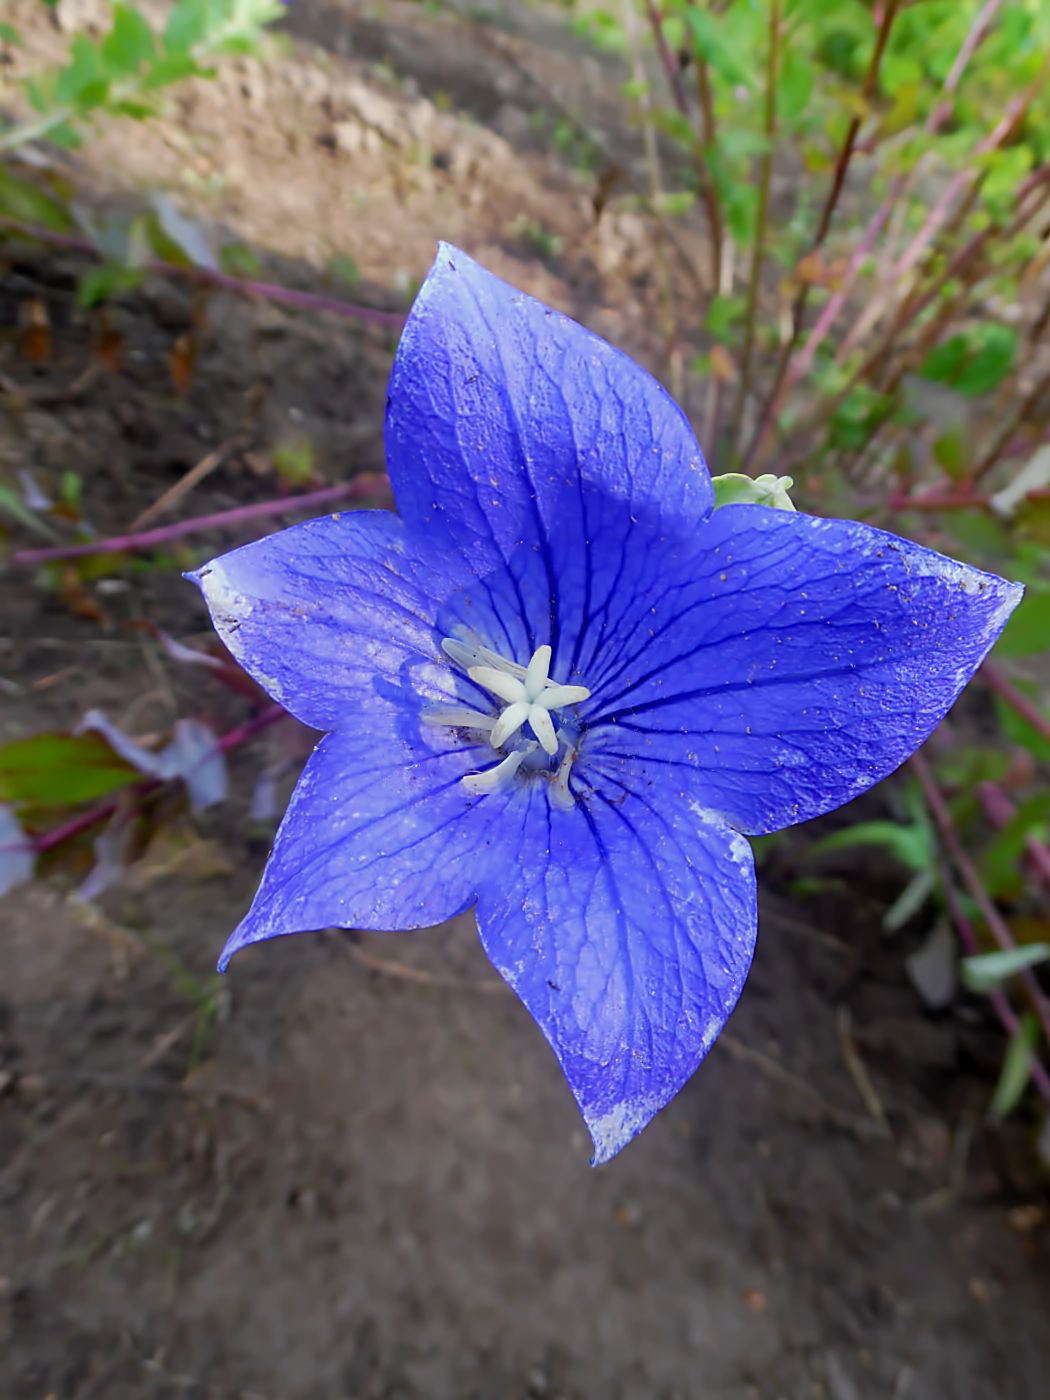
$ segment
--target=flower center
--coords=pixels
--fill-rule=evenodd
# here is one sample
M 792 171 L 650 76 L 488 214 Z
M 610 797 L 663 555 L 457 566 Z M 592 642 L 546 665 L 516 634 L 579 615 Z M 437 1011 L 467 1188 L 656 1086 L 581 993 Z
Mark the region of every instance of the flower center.
M 506 753 L 494 766 L 462 778 L 463 787 L 473 795 L 481 795 L 508 787 L 524 764 L 536 770 L 540 748 L 549 759 L 562 755 L 555 771 L 544 765 L 551 780 L 551 799 L 557 806 L 572 807 L 574 799 L 569 788 L 569 773 L 577 752 L 575 736 L 554 722 L 557 711 L 589 699 L 590 691 L 586 686 L 560 684 L 550 678 L 551 646 L 538 646 L 526 667 L 510 661 L 488 648 L 445 637 L 442 642 L 443 652 L 478 686 L 489 693 L 499 707 L 498 714 L 489 713 L 464 705 L 428 711 L 424 716 L 428 722 L 483 732 L 494 751 Z M 527 740 L 522 731 L 527 727 L 535 738 Z

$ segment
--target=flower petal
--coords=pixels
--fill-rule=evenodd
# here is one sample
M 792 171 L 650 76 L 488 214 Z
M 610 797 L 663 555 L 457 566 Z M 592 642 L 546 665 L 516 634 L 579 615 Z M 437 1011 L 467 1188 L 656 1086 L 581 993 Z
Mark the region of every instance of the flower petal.
M 390 382 L 386 428 L 388 468 L 400 511 L 410 529 L 456 542 L 483 570 L 508 557 L 523 539 L 543 539 L 564 497 L 581 479 L 628 503 L 636 511 L 658 511 L 686 522 L 703 520 L 713 507 L 713 488 L 699 447 L 683 413 L 656 381 L 626 356 L 563 315 L 507 285 L 454 247 L 444 245 L 419 293 L 402 336 Z
M 459 782 L 466 773 L 495 761 L 492 750 L 460 732 L 421 725 L 418 710 L 382 699 L 321 740 L 303 771 L 279 831 L 251 909 L 223 951 L 219 969 L 223 971 L 234 953 L 249 944 L 285 934 L 331 927 L 407 930 L 435 924 L 467 908 L 474 900 L 480 878 L 513 862 L 517 822 L 513 809 L 524 805 L 525 794 L 519 787 L 472 799 Z
M 312 520 L 220 556 L 190 576 L 202 589 L 218 632 L 237 661 L 275 699 L 306 724 L 319 729 L 334 729 L 348 712 L 367 702 L 380 683 L 409 683 L 419 692 L 449 699 L 448 667 L 432 625 L 440 603 L 469 577 L 455 561 L 429 550 L 425 564 L 407 543 L 404 527 L 395 515 L 381 511 L 344 513 Z
M 707 1053 L 738 999 L 752 956 L 756 930 L 755 882 L 750 847 L 719 818 L 704 811 L 689 793 L 695 783 L 688 777 L 675 791 L 666 783 L 659 804 L 629 782 L 607 783 L 566 812 L 549 809 L 545 796 L 534 792 L 522 829 L 516 865 L 485 881 L 478 902 L 479 931 L 488 956 L 536 1019 L 556 1054 L 594 1140 L 594 1165 L 605 1162 L 630 1141 L 688 1080 Z
M 625 571 L 628 600 L 615 645 L 606 648 L 586 677 L 594 693 L 585 706 L 589 760 L 613 771 L 625 762 L 644 765 L 654 781 L 684 765 L 700 774 L 704 803 L 746 833 L 766 833 L 818 815 L 849 801 L 894 770 L 921 745 L 947 712 L 997 638 L 1023 589 L 870 526 L 742 505 L 720 508 L 692 540 L 670 544 L 660 553 L 661 586 L 640 624 L 633 584 L 652 550 L 638 531 L 630 542 L 639 559 Z

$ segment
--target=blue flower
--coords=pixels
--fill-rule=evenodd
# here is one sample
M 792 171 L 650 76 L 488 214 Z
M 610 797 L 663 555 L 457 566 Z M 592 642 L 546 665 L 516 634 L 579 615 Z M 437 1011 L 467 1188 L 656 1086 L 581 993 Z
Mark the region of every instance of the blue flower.
M 273 936 L 334 926 L 403 931 L 437 923 L 475 906 L 483 948 L 550 1041 L 604 1162 L 633 1138 L 692 1075 L 726 1022 L 744 983 L 756 937 L 756 885 L 747 837 L 828 813 L 898 768 L 941 720 L 997 637 L 1022 589 L 869 526 L 746 503 L 714 507 L 712 480 L 685 416 L 647 372 L 577 324 L 505 284 L 453 248 L 443 246 L 408 319 L 391 377 L 386 427 L 388 467 L 400 514 L 355 511 L 309 522 L 223 555 L 195 574 L 226 645 L 258 683 L 306 724 L 326 732 L 302 773 L 251 909 L 221 956 Z

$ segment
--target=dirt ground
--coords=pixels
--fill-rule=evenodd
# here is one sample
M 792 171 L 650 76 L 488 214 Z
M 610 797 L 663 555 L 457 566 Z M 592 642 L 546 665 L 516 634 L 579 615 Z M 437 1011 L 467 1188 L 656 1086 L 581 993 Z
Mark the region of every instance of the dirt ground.
M 285 795 L 312 739 L 288 721 L 234 754 L 232 800 L 196 821 L 176 816 L 122 885 L 88 906 L 65 873 L 12 894 L 0 906 L 0 1394 L 20 1400 L 780 1400 L 1020 1400 L 1044 1395 L 1050 1356 L 1047 1204 L 1025 1122 L 995 1128 L 984 1115 L 1003 1046 L 981 1005 L 961 999 L 936 1016 L 925 1010 L 879 920 L 901 877 L 868 861 L 816 896 L 790 896 L 793 880 L 815 869 L 804 828 L 765 854 L 760 947 L 740 1008 L 700 1075 L 618 1160 L 593 1173 L 584 1129 L 544 1040 L 486 963 L 469 921 L 419 935 L 308 935 L 245 951 L 221 985 L 211 978 L 216 954 L 250 899 L 274 826 L 248 815 L 257 775 L 277 765 Z M 532 113 L 555 100 L 605 123 L 610 80 L 562 32 L 557 14 L 508 6 L 486 25 L 417 5 L 297 2 L 290 50 L 270 68 L 246 61 L 178 100 L 168 122 L 107 133 L 76 158 L 86 191 L 119 204 L 153 184 L 263 257 L 267 277 L 322 291 L 332 255 L 352 256 L 361 274 L 355 300 L 402 310 L 442 236 L 459 242 L 503 274 L 573 312 L 663 373 L 652 232 L 630 208 L 594 216 L 594 180 L 557 156 Z M 9 246 L 0 287 L 0 326 L 13 327 L 29 301 L 47 305 L 51 353 L 35 364 L 14 332 L 0 341 L 0 474 L 28 467 L 48 493 L 68 470 L 81 476 L 85 513 L 104 534 L 122 529 L 217 444 L 241 435 L 236 451 L 179 509 L 194 515 L 275 494 L 274 462 L 308 439 L 315 471 L 327 481 L 383 467 L 380 427 L 392 332 L 155 282 L 116 303 L 105 320 L 115 367 L 97 369 L 100 324 L 74 310 L 75 257 Z M 206 644 L 207 618 L 178 572 L 235 541 L 226 534 L 55 594 L 12 570 L 4 574 L 0 740 L 71 724 L 95 705 L 143 736 L 189 713 L 226 727 L 246 717 L 247 702 L 168 660 L 140 624 L 147 617 L 187 644 Z M 197 325 L 199 346 L 187 385 L 172 383 L 172 348 Z M 605 126 L 629 182 L 636 138 Z M 56 35 L 34 19 L 35 52 L 47 52 Z

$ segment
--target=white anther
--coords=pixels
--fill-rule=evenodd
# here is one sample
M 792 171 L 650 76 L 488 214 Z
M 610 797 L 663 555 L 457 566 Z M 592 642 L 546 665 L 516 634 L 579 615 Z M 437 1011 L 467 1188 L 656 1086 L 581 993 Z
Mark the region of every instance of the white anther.
M 503 710 L 491 731 L 490 740 L 491 746 L 496 749 L 500 748 L 509 738 L 517 732 L 531 715 L 531 708 L 527 702 L 522 701 L 512 703 Z
M 487 732 L 489 746 L 498 751 L 528 725 L 536 740 L 521 743 L 491 768 L 464 776 L 461 783 L 471 795 L 482 795 L 509 786 L 526 758 L 541 748 L 551 759 L 564 749 L 564 755 L 550 783 L 551 800 L 557 807 L 572 808 L 573 798 L 569 786 L 569 772 L 576 755 L 573 736 L 564 729 L 555 730 L 552 712 L 588 699 L 591 691 L 583 685 L 562 685 L 549 679 L 553 648 L 546 644 L 536 648 L 526 668 L 509 661 L 482 645 L 445 638 L 441 644 L 445 654 L 477 684 L 502 702 L 499 717 L 489 716 L 468 706 L 455 706 L 431 711 L 423 717 L 429 722 Z
M 546 753 L 552 757 L 558 752 L 558 741 L 556 737 L 553 723 L 549 711 L 537 702 L 525 707 L 530 727 Z M 509 708 L 516 710 L 516 705 Z
M 497 722 L 496 716 L 477 711 L 465 706 L 452 706 L 447 708 L 424 711 L 421 717 L 424 722 L 429 724 L 486 731 L 492 730 Z
M 537 703 L 550 710 L 582 702 L 590 697 L 590 691 L 585 686 L 549 684 L 539 696 L 535 698 Z
M 461 779 L 462 786 L 472 795 L 486 795 L 508 787 L 511 783 L 521 764 L 531 751 L 535 750 L 536 744 L 530 744 L 525 748 L 517 750 L 507 755 L 502 761 L 490 768 L 480 772 L 468 774 Z
M 527 698 L 531 701 L 536 701 L 540 696 L 548 682 L 549 671 L 552 655 L 552 649 L 548 644 L 536 649 L 527 667 L 524 682 Z
M 443 650 L 456 665 L 466 672 L 473 666 L 487 665 L 523 679 L 526 673 L 526 668 L 514 662 L 508 661 L 497 653 L 483 646 L 465 643 L 453 638 L 444 638 L 441 644 Z
M 527 701 L 528 697 L 525 685 L 522 681 L 490 666 L 473 666 L 468 669 L 469 678 L 476 683 L 510 704 Z

